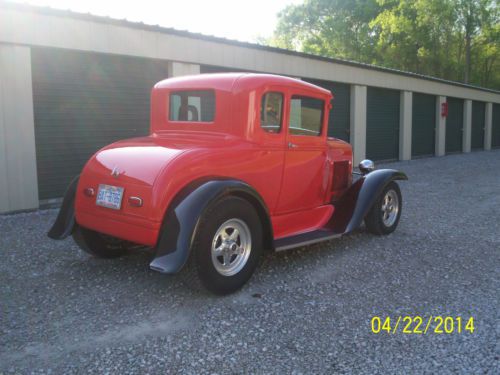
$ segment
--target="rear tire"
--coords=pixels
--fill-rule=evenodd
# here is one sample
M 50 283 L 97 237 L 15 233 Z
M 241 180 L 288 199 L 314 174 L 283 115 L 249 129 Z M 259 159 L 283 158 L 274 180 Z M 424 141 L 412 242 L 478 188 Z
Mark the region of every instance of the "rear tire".
M 115 258 L 123 255 L 127 253 L 129 242 L 115 238 L 83 227 L 77 226 L 73 233 L 73 238 L 77 245 L 84 251 L 96 257 L 103 258 Z
M 257 266 L 262 252 L 262 226 L 255 208 L 247 201 L 238 197 L 231 196 L 223 198 L 211 206 L 201 219 L 185 272 L 186 279 L 190 287 L 199 287 L 200 284 L 214 294 L 223 295 L 232 293 L 239 289 L 249 280 Z M 193 280 L 194 273 L 198 280 Z
M 368 231 L 376 235 L 386 235 L 392 233 L 396 228 L 399 222 L 402 210 L 402 197 L 400 189 L 397 183 L 392 180 L 382 191 L 380 195 L 377 199 L 365 218 L 366 227 Z

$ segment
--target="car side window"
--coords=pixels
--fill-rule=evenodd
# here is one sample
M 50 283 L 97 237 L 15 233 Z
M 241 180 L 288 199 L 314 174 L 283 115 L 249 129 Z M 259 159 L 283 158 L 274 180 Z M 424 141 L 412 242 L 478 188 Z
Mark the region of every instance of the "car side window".
M 264 131 L 272 133 L 278 133 L 281 131 L 282 123 L 283 101 L 283 94 L 276 92 L 268 92 L 262 96 L 261 107 L 261 127 Z
M 290 112 L 289 133 L 293 135 L 300 135 L 317 136 L 321 135 L 321 130 L 323 122 L 324 108 L 324 101 L 322 100 L 305 96 L 293 95 L 290 104 Z

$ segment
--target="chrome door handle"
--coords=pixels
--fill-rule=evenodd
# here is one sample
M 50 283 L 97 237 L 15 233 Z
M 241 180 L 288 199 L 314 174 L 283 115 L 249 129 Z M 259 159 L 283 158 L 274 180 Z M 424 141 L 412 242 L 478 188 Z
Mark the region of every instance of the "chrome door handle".
M 297 148 L 298 146 L 298 145 L 291 142 L 288 143 L 288 148 Z

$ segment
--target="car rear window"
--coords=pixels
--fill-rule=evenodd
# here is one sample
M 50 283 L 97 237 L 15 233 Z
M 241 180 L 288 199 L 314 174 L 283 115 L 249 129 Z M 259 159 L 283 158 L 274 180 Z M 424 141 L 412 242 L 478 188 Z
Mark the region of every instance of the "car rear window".
M 170 93 L 169 104 L 169 121 L 192 122 L 213 122 L 215 115 L 215 94 L 213 90 L 192 90 L 190 91 L 176 91 Z

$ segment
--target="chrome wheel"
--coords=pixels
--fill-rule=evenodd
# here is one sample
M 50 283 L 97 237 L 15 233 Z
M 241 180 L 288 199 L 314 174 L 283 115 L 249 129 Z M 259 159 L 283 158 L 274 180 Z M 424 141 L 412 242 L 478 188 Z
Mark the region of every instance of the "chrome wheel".
M 396 221 L 398 217 L 399 209 L 399 200 L 396 191 L 391 189 L 387 191 L 383 199 L 381 208 L 382 214 L 382 220 L 385 227 L 391 227 Z
M 246 223 L 238 219 L 234 218 L 223 223 L 216 232 L 212 242 L 211 251 L 211 256 L 213 264 L 218 273 L 224 276 L 232 276 L 241 271 L 247 262 L 251 252 L 252 243 L 250 230 Z

